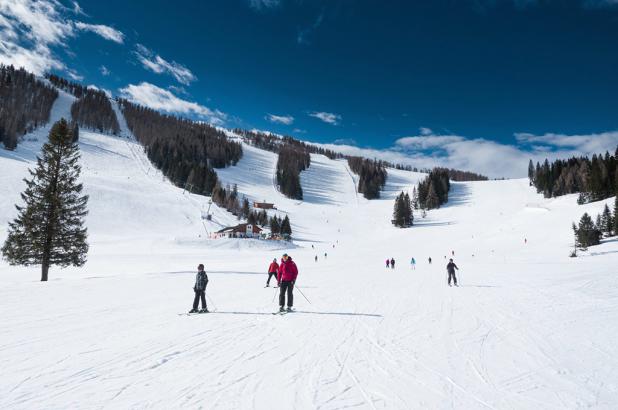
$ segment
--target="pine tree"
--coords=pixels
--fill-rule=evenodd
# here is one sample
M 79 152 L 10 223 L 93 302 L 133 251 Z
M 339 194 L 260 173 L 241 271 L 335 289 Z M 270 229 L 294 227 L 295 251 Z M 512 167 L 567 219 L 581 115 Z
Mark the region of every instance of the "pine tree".
M 394 206 L 393 217 L 393 224 L 398 227 L 404 227 L 405 222 L 404 221 L 404 213 L 403 192 L 397 196 L 395 200 Z
M 411 226 L 413 223 L 413 213 L 411 201 L 409 196 L 407 192 L 406 192 L 404 196 L 404 222 L 406 226 Z
M 580 218 L 579 226 L 575 229 L 576 242 L 577 246 L 584 250 L 591 246 L 599 244 L 600 242 L 601 233 L 594 224 L 591 217 L 586 213 Z
M 292 235 L 292 231 L 290 221 L 288 215 L 287 217 L 287 214 L 281 223 L 281 229 L 280 227 L 281 234 L 290 236 Z
M 26 206 L 16 206 L 19 214 L 14 221 L 9 223 L 9 233 L 2 249 L 3 256 L 12 265 L 42 265 L 41 281 L 47 281 L 50 266 L 82 266 L 86 261 L 88 249 L 87 238 L 87 230 L 84 226 L 83 217 L 88 214 L 86 208 L 88 195 L 81 195 L 83 187 L 78 181 L 81 169 L 78 163 L 80 155 L 78 145 L 72 141 L 73 137 L 71 128 L 66 120 L 62 119 L 53 125 L 49 135 L 49 142 L 42 147 L 42 157 L 37 159 L 37 167 L 33 170 L 29 170 L 32 179 L 25 179 L 27 187 L 21 196 Z
M 433 182 L 431 182 L 429 186 L 428 193 L 426 201 L 426 207 L 427 209 L 431 209 L 438 208 L 440 205 L 439 199 L 436 192 Z
M 606 204 L 602 213 L 601 218 L 601 228 L 600 230 L 604 233 L 606 237 L 608 237 L 612 235 L 613 225 L 614 224 L 611 212 L 607 204 Z
M 419 208 L 419 204 L 418 193 L 416 187 L 413 187 L 412 202 L 413 209 L 418 210 Z
M 279 234 L 280 232 L 281 226 L 280 228 L 280 223 L 277 216 L 273 216 L 270 220 L 270 226 L 271 234 Z
M 528 169 L 528 173 L 529 183 L 531 187 L 533 184 L 534 174 L 535 170 L 534 165 L 532 161 L 532 159 L 530 159 Z
M 614 222 L 613 230 L 615 235 L 618 235 L 618 192 L 616 194 L 615 201 L 613 216 L 613 224 Z M 617 187 L 617 192 L 618 190 L 618 188 Z

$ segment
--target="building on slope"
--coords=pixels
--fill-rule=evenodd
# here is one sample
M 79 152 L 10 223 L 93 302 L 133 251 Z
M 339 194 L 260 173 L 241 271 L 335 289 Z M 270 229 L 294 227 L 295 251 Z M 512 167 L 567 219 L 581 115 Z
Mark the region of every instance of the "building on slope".
M 213 239 L 226 238 L 260 238 L 263 229 L 258 226 L 253 224 L 244 223 L 235 226 L 229 227 L 224 228 L 212 234 L 211 236 Z
M 273 203 L 261 202 L 254 202 L 253 205 L 254 208 L 259 209 L 277 209 Z

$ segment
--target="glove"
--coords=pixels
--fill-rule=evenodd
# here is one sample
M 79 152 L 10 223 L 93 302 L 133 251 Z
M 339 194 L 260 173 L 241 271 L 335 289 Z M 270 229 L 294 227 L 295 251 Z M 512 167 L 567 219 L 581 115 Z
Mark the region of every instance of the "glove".
M 197 288 L 194 286 L 193 288 L 194 292 L 197 292 Z

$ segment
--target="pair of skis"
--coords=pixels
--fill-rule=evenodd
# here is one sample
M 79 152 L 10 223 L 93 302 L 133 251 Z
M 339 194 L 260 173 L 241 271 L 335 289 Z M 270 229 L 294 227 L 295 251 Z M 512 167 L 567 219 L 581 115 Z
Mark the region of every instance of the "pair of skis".
M 293 308 L 292 310 L 286 310 L 274 312 L 271 314 L 276 315 L 280 315 L 282 316 L 289 313 L 293 313 L 294 312 Z

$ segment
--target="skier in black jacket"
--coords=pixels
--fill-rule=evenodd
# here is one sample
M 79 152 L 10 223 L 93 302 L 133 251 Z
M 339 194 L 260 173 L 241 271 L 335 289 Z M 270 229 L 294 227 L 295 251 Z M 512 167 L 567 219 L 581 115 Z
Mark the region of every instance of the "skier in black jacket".
M 455 270 L 459 270 L 458 269 L 457 265 L 453 262 L 453 259 L 449 259 L 449 263 L 447 264 L 448 280 L 448 285 L 451 286 L 451 277 L 453 278 L 455 287 L 456 286 L 458 286 L 457 281 L 456 275 L 455 274 Z
M 194 289 L 195 294 L 192 311 L 191 309 L 189 313 L 197 313 L 198 311 L 198 304 L 201 298 L 202 309 L 198 313 L 209 313 L 208 312 L 205 295 L 205 291 L 208 281 L 208 277 L 204 269 L 204 265 L 199 263 L 198 268 L 198 272 L 196 276 L 196 281 L 193 289 Z

